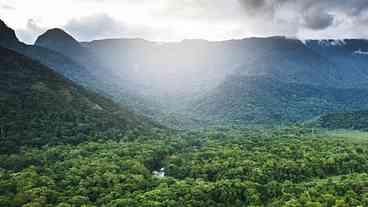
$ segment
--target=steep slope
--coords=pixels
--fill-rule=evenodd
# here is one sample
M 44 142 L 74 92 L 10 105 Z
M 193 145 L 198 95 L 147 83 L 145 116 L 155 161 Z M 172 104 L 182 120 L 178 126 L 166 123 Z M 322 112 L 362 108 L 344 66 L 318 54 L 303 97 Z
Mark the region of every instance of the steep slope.
M 99 61 L 99 58 L 94 55 L 88 49 L 84 47 L 75 39 L 72 36 L 61 29 L 51 29 L 38 37 L 33 48 L 37 48 L 37 50 L 26 54 L 28 56 L 34 58 L 34 54 L 41 50 L 46 50 L 55 53 L 72 61 L 80 67 L 84 69 L 83 73 L 77 74 L 77 78 L 76 82 L 81 83 L 86 82 L 85 86 L 91 87 L 96 90 L 114 97 L 121 97 L 128 96 L 132 99 L 137 99 L 127 88 L 122 82 L 126 82 L 122 79 L 116 78 L 104 65 L 104 63 Z M 40 58 L 41 62 L 47 61 L 49 58 L 45 56 Z M 91 76 L 93 80 L 87 80 L 88 74 Z M 54 65 L 54 67 L 60 67 L 60 65 Z M 60 73 L 64 75 L 64 71 Z
M 324 113 L 353 110 L 368 109 L 368 90 L 360 89 L 343 89 L 320 87 L 302 84 L 280 82 L 280 81 L 267 77 L 256 76 L 252 77 L 248 76 L 231 76 L 220 86 L 207 96 L 194 103 L 194 113 L 201 114 L 203 118 L 212 122 L 217 121 L 221 122 L 242 123 L 262 123 L 274 124 L 296 122 L 307 120 Z
M 88 49 L 84 47 L 73 37 L 69 34 L 63 30 L 58 28 L 54 28 L 47 31 L 39 36 L 36 41 L 34 45 L 41 48 L 45 48 L 59 53 L 69 58 L 88 69 L 89 72 L 99 77 L 101 76 L 106 79 L 113 78 L 108 76 L 110 71 L 106 70 L 104 66 L 98 61 L 98 58 L 93 55 Z
M 340 76 L 344 78 L 345 82 L 350 82 L 350 87 L 355 87 L 368 88 L 367 78 L 368 80 L 368 61 L 367 57 L 368 45 L 368 41 L 360 39 L 347 39 L 345 40 L 312 40 L 306 41 L 305 45 L 326 59 L 327 59 L 335 65 L 338 66 L 336 69 Z
M 10 28 L 0 19 L 0 46 L 6 48 L 13 50 L 17 52 L 33 59 L 39 61 L 43 64 L 53 69 L 57 72 L 63 75 L 69 79 L 76 81 L 85 85 L 93 85 L 89 83 L 96 82 L 96 77 L 91 74 L 86 68 L 76 63 L 76 62 L 60 53 L 44 48 L 27 45 L 19 41 L 15 34 L 14 30 Z
M 173 126 L 170 121 L 177 118 L 171 115 L 171 112 L 177 110 L 178 105 L 173 106 L 172 102 L 176 102 L 179 99 L 184 100 L 189 98 L 182 93 L 187 87 L 192 87 L 188 80 L 192 80 L 199 76 L 188 73 L 192 77 L 186 77 L 186 82 L 182 76 L 180 82 L 176 77 L 180 77 L 181 73 L 164 72 L 165 68 L 170 67 L 180 69 L 186 69 L 185 59 L 175 66 L 166 63 L 174 58 L 171 57 L 161 58 L 150 56 L 152 54 L 157 54 L 150 47 L 156 44 L 142 40 L 128 40 L 124 41 L 106 40 L 101 41 L 102 47 L 106 47 L 108 50 L 96 50 L 85 43 L 79 43 L 72 37 L 64 31 L 58 29 L 54 29 L 46 32 L 39 37 L 34 45 L 59 52 L 91 71 L 100 79 L 105 81 L 108 87 L 100 86 L 101 91 L 109 95 L 115 100 L 123 103 L 131 108 L 168 125 Z M 120 50 L 114 50 L 112 46 L 116 44 Z M 149 58 L 149 63 L 147 63 L 145 58 Z M 175 91 L 175 96 L 171 96 L 173 91 Z M 74 48 L 70 52 L 68 48 Z M 204 87 L 196 87 L 200 90 Z M 165 60 L 164 63 L 159 61 Z M 71 45 L 64 47 L 63 45 Z M 59 43 L 64 41 L 64 44 Z M 131 64 L 134 62 L 138 64 Z
M 248 76 L 268 76 L 281 81 L 286 82 L 308 84 L 310 85 L 327 86 L 337 85 L 341 78 L 338 74 L 334 72 L 335 66 L 308 48 L 303 45 L 301 41 L 282 37 L 273 37 L 269 38 L 252 38 L 241 40 L 235 43 L 236 45 L 235 52 L 240 60 L 234 74 Z
M 22 146 L 38 146 L 63 143 L 78 143 L 89 139 L 93 139 L 93 135 L 112 135 L 112 138 L 118 139 L 129 131 L 133 131 L 144 133 L 148 131 L 157 125 L 145 118 L 137 115 L 116 104 L 109 99 L 84 89 L 70 81 L 65 79 L 47 67 L 24 56 L 7 49 L 0 48 L 0 147 L 1 153 L 12 151 Z
M 365 111 L 343 112 L 326 114 L 321 116 L 318 120 L 312 123 L 313 126 L 318 126 L 323 128 L 332 129 L 340 129 L 357 130 L 368 131 L 368 112 L 366 109 Z
M 4 22 L 0 20 L 0 46 L 13 50 L 30 58 L 38 61 L 73 81 L 87 88 L 95 91 L 101 94 L 104 94 L 125 105 L 129 105 L 129 107 L 137 112 L 152 116 L 154 114 L 152 104 L 147 104 L 147 101 L 138 96 L 133 92 L 129 88 L 127 82 L 122 79 L 118 79 L 115 77 L 108 71 L 103 68 L 99 68 L 100 64 L 95 64 L 98 58 L 94 57 L 73 38 L 62 30 L 56 29 L 52 30 L 43 37 L 43 41 L 39 40 L 38 44 L 47 42 L 47 49 L 45 44 L 44 46 L 27 45 L 19 41 L 18 40 L 13 29 L 9 28 Z M 63 47 L 63 44 L 59 44 L 58 41 L 63 42 L 67 47 Z M 49 41 L 50 36 L 53 41 Z M 67 48 L 69 49 L 64 51 Z
M 15 45 L 19 42 L 16 36 L 15 31 L 10 28 L 1 20 L 0 21 L 0 44 L 4 44 Z

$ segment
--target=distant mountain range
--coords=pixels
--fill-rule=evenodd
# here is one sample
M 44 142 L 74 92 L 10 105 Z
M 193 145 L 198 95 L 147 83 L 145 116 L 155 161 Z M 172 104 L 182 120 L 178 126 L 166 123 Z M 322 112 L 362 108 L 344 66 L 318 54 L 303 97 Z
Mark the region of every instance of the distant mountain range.
M 33 45 L 26 45 L 18 41 L 13 30 L 0 22 L 0 45 L 14 50 L 46 65 L 68 78 L 99 93 L 105 94 L 137 111 L 168 125 L 187 125 L 191 127 L 200 125 L 232 123 L 242 124 L 255 123 L 279 124 L 303 122 L 325 114 L 361 110 L 368 110 L 368 41 L 356 39 L 344 40 L 309 40 L 303 41 L 281 37 L 255 38 L 214 42 L 203 40 L 185 40 L 180 42 L 168 43 L 151 42 L 140 39 L 111 39 L 88 42 L 79 42 L 69 34 L 60 29 L 52 29 L 41 35 Z

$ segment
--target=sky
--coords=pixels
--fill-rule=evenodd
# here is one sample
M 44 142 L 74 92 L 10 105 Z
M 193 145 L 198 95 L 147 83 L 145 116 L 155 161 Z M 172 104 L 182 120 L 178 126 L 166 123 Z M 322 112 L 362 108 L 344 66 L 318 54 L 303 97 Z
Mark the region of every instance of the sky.
M 33 43 L 37 36 L 49 29 L 57 27 L 65 30 L 80 41 L 87 41 L 108 38 L 142 38 L 154 41 L 179 41 L 185 39 L 197 39 L 218 40 L 237 39 L 257 36 L 261 37 L 270 36 L 284 36 L 302 39 L 319 39 L 332 38 L 336 39 L 351 38 L 368 38 L 368 0 L 59 0 L 0 0 L 0 18 L 15 30 L 20 40 L 29 43 Z

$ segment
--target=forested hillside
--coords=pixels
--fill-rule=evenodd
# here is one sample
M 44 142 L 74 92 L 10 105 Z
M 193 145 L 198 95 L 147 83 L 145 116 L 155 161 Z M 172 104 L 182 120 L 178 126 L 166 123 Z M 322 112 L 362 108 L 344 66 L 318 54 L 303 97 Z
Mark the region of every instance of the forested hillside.
M 354 111 L 352 112 L 342 112 L 325 114 L 318 118 L 318 120 L 312 123 L 316 126 L 321 127 L 329 129 L 338 129 L 357 130 L 368 131 L 368 111 Z
M 26 145 L 36 147 L 37 146 L 72 143 L 78 143 L 88 140 L 95 139 L 96 136 L 113 135 L 115 139 L 130 132 L 145 133 L 157 125 L 143 117 L 137 115 L 131 112 L 126 108 L 113 102 L 109 99 L 85 89 L 64 78 L 47 67 L 22 55 L 16 53 L 8 49 L 0 48 L 0 147 L 0 153 L 13 152 L 19 148 Z
M 244 123 L 269 124 L 282 124 L 302 122 L 308 120 L 325 113 L 343 111 L 348 109 L 353 110 L 364 109 L 368 107 L 368 90 L 364 89 L 341 89 L 322 87 L 316 87 L 311 85 L 281 82 L 277 80 L 267 77 L 255 76 L 251 77 L 247 76 L 234 76 L 229 77 L 225 82 L 209 94 L 192 105 L 195 110 L 197 115 L 204 117 L 212 121 L 216 121 L 220 123 L 235 123 L 240 124 Z
M 367 88 L 367 83 L 366 83 L 368 75 L 367 69 L 368 61 L 367 57 L 368 45 L 368 41 L 364 39 L 348 39 L 344 40 L 311 40 L 306 42 L 306 46 L 310 48 L 315 52 L 321 55 L 325 59 L 327 59 L 336 66 L 336 68 L 341 77 L 351 80 L 350 87 L 355 86 L 353 87 Z

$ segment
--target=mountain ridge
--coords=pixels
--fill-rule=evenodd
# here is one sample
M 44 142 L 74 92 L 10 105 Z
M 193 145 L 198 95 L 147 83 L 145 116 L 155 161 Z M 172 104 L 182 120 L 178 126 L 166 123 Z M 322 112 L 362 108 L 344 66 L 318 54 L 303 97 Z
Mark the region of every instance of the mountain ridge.
M 364 51 L 368 50 L 368 41 L 355 39 L 337 40 L 301 40 L 279 36 L 265 37 L 255 37 L 224 41 L 210 41 L 198 39 L 190 39 L 177 42 L 154 42 L 138 38 L 132 39 L 106 39 L 87 42 L 80 42 L 62 30 L 58 29 L 48 31 L 40 36 L 33 47 L 55 52 L 71 60 L 83 69 L 73 80 L 78 82 L 85 81 L 84 73 L 92 73 L 94 81 L 87 81 L 85 85 L 89 86 L 93 85 L 96 90 L 128 105 L 132 108 L 160 121 L 169 120 L 179 120 L 185 117 L 197 120 L 197 116 L 190 116 L 197 113 L 196 108 L 218 108 L 218 99 L 212 99 L 214 93 L 225 98 L 228 94 L 227 89 L 239 94 L 232 94 L 239 99 L 248 100 L 242 103 L 232 99 L 243 110 L 236 113 L 248 116 L 242 112 L 247 111 L 251 114 L 250 106 L 263 108 L 260 113 L 262 117 L 267 110 L 273 113 L 273 107 L 271 103 L 278 103 L 290 108 L 292 114 L 287 114 L 284 118 L 294 121 L 302 121 L 324 113 L 335 112 L 336 108 L 345 109 L 351 107 L 361 110 L 367 105 L 355 99 L 368 88 L 368 62 L 364 55 Z M 353 107 L 349 101 L 341 102 L 334 100 L 335 94 L 340 92 L 344 95 L 346 91 L 355 92 L 352 96 L 355 102 Z M 256 93 L 250 93 L 253 97 L 244 98 L 243 91 L 248 91 L 247 87 L 265 87 L 255 89 Z M 229 109 L 236 109 L 231 107 L 220 107 L 223 112 L 218 112 L 224 116 L 235 113 Z M 280 102 L 279 97 L 272 97 L 273 93 L 285 98 L 290 97 L 291 102 Z M 257 81 L 250 80 L 254 77 L 264 80 L 270 85 L 263 85 Z M 326 97 L 314 97 L 308 93 L 314 90 L 317 95 Z M 292 98 L 298 94 L 302 96 L 302 101 Z M 253 100 L 263 100 L 264 104 L 259 102 L 252 106 Z M 308 113 L 300 108 L 306 108 L 312 110 Z M 267 99 L 261 98 L 265 94 L 270 94 Z M 30 52 L 28 56 L 35 57 L 34 52 Z M 47 55 L 40 58 L 40 60 L 48 59 Z M 237 88 L 234 83 L 235 83 L 245 88 Z M 302 91 L 292 90 L 294 86 Z M 275 115 L 280 118 L 280 110 Z M 208 114 L 217 114 L 216 110 Z M 280 95 L 281 90 L 286 93 Z M 59 64 L 54 64 L 57 69 Z M 64 42 L 70 42 L 70 46 Z M 65 75 L 65 71 L 60 72 Z
M 281 118 L 294 122 L 312 118 L 322 113 L 335 112 L 337 108 L 342 109 L 352 107 L 348 100 L 341 102 L 335 100 L 327 95 L 351 90 L 360 93 L 368 88 L 367 75 L 364 68 L 359 66 L 352 72 L 346 67 L 349 63 L 342 64 L 336 57 L 323 51 L 327 48 L 333 50 L 337 47 L 341 50 L 348 46 L 350 52 L 343 54 L 354 56 L 345 58 L 358 59 L 354 55 L 357 43 L 364 40 L 323 40 L 309 40 L 305 42 L 297 39 L 276 36 L 272 37 L 257 37 L 226 41 L 188 40 L 177 42 L 160 43 L 139 39 L 109 39 L 86 42 L 82 44 L 98 57 L 103 57 L 106 66 L 116 73 L 120 73 L 133 83 L 146 84 L 139 93 L 153 94 L 153 98 L 162 96 L 164 109 L 173 108 L 175 112 L 182 105 L 188 108 L 179 110 L 179 114 L 193 114 L 202 113 L 192 109 L 203 108 L 214 108 L 216 98 L 208 102 L 203 100 L 218 92 L 221 87 L 232 82 L 231 76 L 241 76 L 243 84 L 247 87 L 261 86 L 254 82 L 246 83 L 252 77 L 267 77 L 272 87 L 257 94 L 253 94 L 252 99 L 258 100 L 264 94 L 276 92 L 280 90 L 286 93 L 285 97 L 292 97 L 300 92 L 289 89 L 294 87 L 305 90 L 307 97 L 303 97 L 303 101 L 290 101 L 290 106 L 274 97 L 262 100 L 266 103 L 258 103 L 252 107 L 265 108 L 259 113 L 260 119 L 255 116 L 251 119 L 267 121 Z M 291 112 L 282 116 L 281 111 L 273 112 L 272 105 L 273 101 L 291 108 Z M 229 113 L 235 115 L 228 107 L 208 113 L 213 115 L 217 113 L 224 119 Z M 243 112 L 249 110 L 248 106 L 249 102 L 237 103 L 245 110 L 236 112 L 247 117 Z M 307 93 L 311 90 L 315 91 L 319 95 L 328 97 L 314 97 Z M 166 98 L 166 94 L 174 100 L 173 106 L 164 105 L 171 100 Z M 188 80 L 192 80 L 187 91 L 177 92 L 188 86 Z M 355 102 L 362 105 L 357 109 L 364 109 L 365 103 L 357 101 Z M 243 98 L 239 89 L 239 94 L 233 96 L 239 99 Z M 368 64 L 364 59 L 360 58 L 363 66 Z M 172 82 L 166 84 L 162 83 L 170 78 Z M 157 88 L 152 91 L 145 89 L 145 87 Z M 244 123 L 249 122 L 243 117 L 239 117 Z M 156 92 L 168 91 L 161 96 Z M 208 121 L 209 117 L 205 114 L 203 119 Z M 265 115 L 265 110 L 269 110 L 271 114 Z M 163 77 L 166 73 L 170 75 L 167 79 Z M 226 97 L 230 94 L 226 92 L 222 95 Z M 156 72 L 161 75 L 155 79 Z M 137 73 L 132 68 L 138 68 Z M 307 108 L 304 112 L 301 107 Z M 231 55 L 226 52 L 231 50 Z M 253 116 L 251 110 L 249 116 Z M 274 92 L 275 88 L 281 87 Z M 244 87 L 243 92 L 248 90 Z

